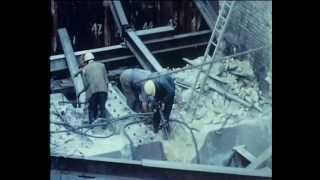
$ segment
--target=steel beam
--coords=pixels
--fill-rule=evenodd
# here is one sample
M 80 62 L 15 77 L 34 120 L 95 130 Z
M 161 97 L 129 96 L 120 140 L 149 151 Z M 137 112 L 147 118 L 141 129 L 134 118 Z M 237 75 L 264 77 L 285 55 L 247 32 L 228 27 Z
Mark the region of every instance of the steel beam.
M 144 69 L 147 69 L 151 71 L 155 71 L 159 72 L 163 69 L 156 59 L 155 58 L 144 44 L 137 34 L 133 29 L 129 28 L 128 20 L 127 19 L 121 3 L 120 0 L 112 0 L 111 3 L 111 8 L 113 16 L 117 24 L 118 28 L 121 28 L 122 37 L 124 37 L 125 41 L 126 44 L 131 51 L 136 57 L 139 62 Z M 125 31 L 125 35 L 123 35 L 124 33 Z
M 66 59 L 67 64 L 71 78 L 72 78 L 75 90 L 77 94 L 81 92 L 84 88 L 83 80 L 81 75 L 74 77 L 74 75 L 78 73 L 79 69 L 79 66 L 74 54 L 70 39 L 66 29 L 64 28 L 60 29 L 58 29 L 58 33 Z M 82 93 L 79 98 L 79 102 L 85 102 L 85 95 L 86 94 Z
M 104 60 L 105 63 L 121 60 L 124 60 L 130 58 L 134 58 L 134 57 L 128 48 L 123 46 L 124 45 L 119 44 L 119 45 L 110 46 L 101 48 L 91 49 L 90 50 L 94 55 L 96 60 Z M 157 37 L 159 38 L 170 35 L 174 30 L 174 28 L 170 26 L 161 26 L 163 27 L 154 28 L 147 30 L 142 30 L 136 31 L 137 35 L 143 40 L 149 40 Z M 50 71 L 53 72 L 58 71 L 65 70 L 67 66 L 65 61 L 65 57 L 64 54 L 62 54 L 58 55 L 50 56 Z M 88 50 L 84 50 L 82 51 L 78 51 L 74 53 L 74 54 L 78 60 L 82 54 L 83 55 L 87 51 Z M 159 44 L 158 41 L 154 42 L 150 41 L 149 44 Z
M 129 24 L 124 11 L 120 0 L 111 0 L 113 1 L 109 1 L 110 5 L 109 7 L 110 7 L 112 13 L 115 20 L 117 26 L 120 31 L 120 36 L 122 37 L 125 31 L 129 26 Z
M 211 33 L 210 30 L 205 30 L 203 31 L 195 32 L 169 36 L 158 39 L 155 39 L 144 41 L 144 44 L 150 49 L 152 54 L 158 54 L 170 52 L 178 50 L 206 45 Z M 104 62 L 102 63 L 107 63 L 122 60 L 127 60 L 135 57 L 128 48 L 122 45 L 116 45 L 102 48 L 92 49 L 90 50 L 94 55 L 97 61 Z M 65 60 L 65 56 L 61 54 L 61 55 L 50 56 L 50 72 L 53 73 L 60 71 L 64 71 L 68 69 Z M 84 51 L 79 51 L 74 53 L 77 58 L 86 52 Z M 135 32 L 138 34 L 139 31 Z
M 136 57 L 137 59 L 144 69 L 149 69 L 147 70 L 159 72 L 163 70 L 162 66 L 161 66 L 145 45 L 137 35 L 136 32 L 131 29 L 127 29 L 129 30 L 126 30 L 126 36 L 125 40 L 126 44 L 128 47 Z
M 214 11 L 210 4 L 207 3 L 203 0 L 193 0 L 193 2 L 196 6 L 197 8 L 200 12 L 203 18 L 206 22 L 210 29 L 213 30 L 214 28 L 217 17 L 217 13 L 215 12 Z
M 59 172 L 70 172 L 70 174 L 76 174 L 89 175 L 91 174 L 116 177 L 120 179 L 123 177 L 127 177 L 145 179 L 183 179 L 187 180 L 192 179 L 201 179 L 205 180 L 210 179 L 229 179 L 248 180 L 253 179 L 257 180 L 264 179 L 271 179 L 272 176 L 270 171 L 249 169 L 243 168 L 224 167 L 209 165 L 189 164 L 165 161 L 151 160 L 142 159 L 141 161 L 100 157 L 60 157 L 56 155 L 51 155 L 51 171 L 55 171 L 55 174 L 59 174 Z
M 172 35 L 175 29 L 173 26 L 169 25 L 168 26 L 164 26 L 148 29 L 140 30 L 136 31 L 136 33 L 141 39 L 142 40 L 147 40 L 160 38 L 166 36 Z

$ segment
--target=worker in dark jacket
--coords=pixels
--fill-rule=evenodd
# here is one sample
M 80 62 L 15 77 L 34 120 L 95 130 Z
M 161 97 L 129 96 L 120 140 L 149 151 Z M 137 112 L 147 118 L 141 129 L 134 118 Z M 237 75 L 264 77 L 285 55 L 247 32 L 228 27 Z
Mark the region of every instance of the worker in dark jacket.
M 160 110 L 161 111 L 165 120 L 169 122 L 169 118 L 172 108 L 174 102 L 175 90 L 175 86 L 174 81 L 170 76 L 166 75 L 151 80 L 145 81 L 144 86 L 144 93 L 154 99 L 153 101 L 155 102 L 157 107 L 153 110 L 155 113 L 153 118 L 153 122 L 154 132 L 156 133 L 158 132 L 161 118 Z M 144 109 L 148 108 L 144 102 L 143 105 L 143 109 Z
M 126 96 L 128 105 L 133 111 L 138 112 L 142 112 L 142 106 L 141 101 L 144 101 L 140 95 L 140 99 L 139 96 L 143 90 L 144 83 L 145 82 L 141 81 L 148 77 L 151 73 L 151 72 L 146 70 L 134 68 L 132 69 L 128 69 L 122 72 L 120 76 L 120 81 L 124 95 Z
M 99 117 L 104 118 L 106 118 L 106 113 L 105 104 L 108 97 L 108 82 L 107 72 L 105 67 L 104 64 L 97 62 L 94 61 L 94 57 L 92 53 L 91 52 L 87 52 L 84 56 L 84 61 L 85 65 L 82 70 L 84 87 L 86 88 L 82 91 L 86 91 L 86 100 L 88 103 L 89 119 L 89 123 L 91 123 Z

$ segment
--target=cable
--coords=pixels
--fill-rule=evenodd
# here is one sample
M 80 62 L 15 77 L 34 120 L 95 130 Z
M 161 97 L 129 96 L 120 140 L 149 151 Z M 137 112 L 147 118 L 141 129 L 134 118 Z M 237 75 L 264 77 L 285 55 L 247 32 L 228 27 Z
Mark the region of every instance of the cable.
M 115 135 L 114 128 L 113 131 L 110 135 L 106 136 L 96 136 L 85 133 L 82 132 L 77 129 L 81 129 L 78 127 L 79 128 L 74 128 L 71 124 L 66 121 L 59 112 L 53 112 L 53 114 L 57 115 L 61 120 L 62 121 L 66 123 L 60 123 L 61 126 L 62 124 L 69 130 L 59 131 L 56 132 L 67 132 L 71 131 L 77 134 L 82 135 L 89 137 L 96 138 L 108 138 L 114 135 Z M 54 130 L 53 132 L 49 132 L 51 133 L 55 133 Z M 110 122 L 109 122 L 110 124 L 112 123 Z
M 82 135 L 89 137 L 96 138 L 108 138 L 114 135 L 115 135 L 115 130 L 113 129 L 111 134 L 107 136 L 96 136 L 81 132 L 79 129 L 88 128 L 92 127 L 109 125 L 117 121 L 114 120 L 121 120 L 129 118 L 127 117 L 131 117 L 148 116 L 153 115 L 153 113 L 140 113 L 130 114 L 126 116 L 119 118 L 113 118 L 108 121 L 105 123 L 94 124 L 82 126 L 76 128 L 74 127 L 64 119 L 61 114 L 57 112 L 53 112 L 53 114 L 57 115 L 64 123 L 54 121 L 53 123 L 58 125 L 62 125 L 69 128 L 68 130 L 56 131 L 52 131 L 49 133 L 58 133 L 67 132 L 71 131 L 77 134 Z M 190 128 L 186 123 L 178 120 L 170 120 L 170 122 L 176 122 L 185 126 L 190 131 L 194 145 L 196 154 L 196 160 L 198 164 L 200 163 L 200 159 L 197 142 L 193 133 L 193 130 L 199 131 L 200 130 L 194 128 Z M 138 120 L 126 124 L 123 129 L 124 134 L 127 139 L 129 140 L 131 153 L 133 152 L 133 142 L 130 138 L 126 131 L 126 128 L 131 125 L 141 123 L 147 121 L 145 120 Z

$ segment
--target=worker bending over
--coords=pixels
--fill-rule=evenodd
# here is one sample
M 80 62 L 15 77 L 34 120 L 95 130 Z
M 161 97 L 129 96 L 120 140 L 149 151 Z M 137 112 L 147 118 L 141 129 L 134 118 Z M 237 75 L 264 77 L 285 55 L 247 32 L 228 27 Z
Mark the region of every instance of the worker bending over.
M 82 92 L 80 92 L 77 96 L 79 97 L 80 94 L 85 91 L 86 93 L 86 102 L 88 102 L 89 123 L 91 124 L 94 121 L 99 117 L 103 118 L 107 118 L 107 116 L 105 106 L 106 101 L 108 97 L 108 82 L 107 72 L 105 67 L 102 63 L 94 61 L 94 57 L 92 53 L 91 52 L 87 52 L 84 56 L 84 66 L 82 70 L 84 87 L 85 87 Z
M 154 109 L 152 109 L 155 113 L 153 119 L 153 128 L 155 133 L 158 133 L 161 117 L 162 119 L 161 114 L 162 112 L 164 118 L 168 123 L 174 101 L 175 91 L 175 85 L 174 81 L 170 76 L 166 75 L 150 80 L 144 82 L 144 93 L 148 96 L 149 96 L 149 103 L 150 99 L 154 99 L 150 103 L 156 104 L 151 106 Z M 145 100 L 142 104 L 144 110 L 150 108 L 150 105 L 151 104 L 146 104 Z M 165 126 L 168 127 L 169 129 L 169 126 Z
M 120 76 L 120 82 L 124 93 L 127 99 L 128 106 L 132 109 L 137 112 L 147 112 L 154 111 L 155 113 L 153 118 L 153 122 L 154 132 L 158 133 L 161 117 L 160 111 L 162 111 L 163 116 L 168 122 L 174 101 L 175 91 L 175 85 L 173 80 L 170 76 L 166 75 L 150 80 L 146 81 L 144 80 L 152 76 L 152 74 L 150 71 L 134 68 L 125 70 Z
M 128 69 L 122 72 L 120 76 L 120 81 L 124 95 L 126 96 L 128 105 L 133 111 L 138 112 L 142 112 L 142 106 L 141 101 L 144 101 L 142 96 L 139 97 L 139 96 L 143 90 L 144 83 L 145 82 L 141 81 L 148 77 L 151 73 L 152 72 L 140 69 L 135 68 L 131 69 Z

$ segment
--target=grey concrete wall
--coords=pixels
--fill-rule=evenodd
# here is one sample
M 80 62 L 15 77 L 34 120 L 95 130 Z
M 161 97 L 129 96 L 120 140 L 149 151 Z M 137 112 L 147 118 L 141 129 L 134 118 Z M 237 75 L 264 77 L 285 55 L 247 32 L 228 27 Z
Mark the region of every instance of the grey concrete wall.
M 267 45 L 272 43 L 272 1 L 237 1 L 235 5 L 228 25 L 226 29 L 225 38 L 228 44 L 231 44 L 235 46 L 238 52 L 239 52 L 262 46 Z M 253 66 L 260 85 L 260 89 L 264 95 L 270 96 L 271 85 L 265 80 L 268 72 L 271 74 L 272 68 L 272 49 L 268 48 L 253 54 L 250 60 Z M 221 3 L 224 1 L 220 1 L 220 5 Z

